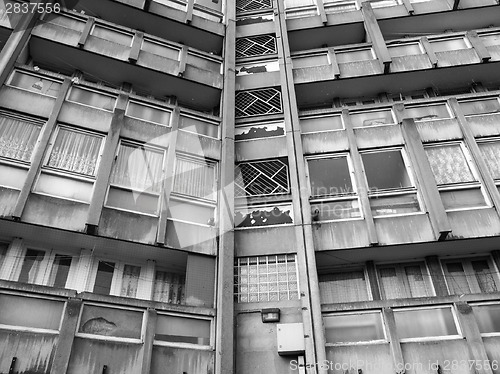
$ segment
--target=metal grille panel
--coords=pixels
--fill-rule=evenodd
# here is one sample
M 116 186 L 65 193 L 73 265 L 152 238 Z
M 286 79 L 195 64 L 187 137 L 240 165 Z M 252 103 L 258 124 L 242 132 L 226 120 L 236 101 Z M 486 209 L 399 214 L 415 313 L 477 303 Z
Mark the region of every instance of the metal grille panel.
M 236 41 L 236 57 L 238 58 L 256 56 L 271 54 L 277 53 L 276 42 L 276 38 L 271 35 L 262 35 L 253 37 L 237 38 Z
M 288 193 L 289 189 L 288 170 L 288 166 L 280 160 L 269 160 L 271 161 L 248 162 L 238 164 L 235 170 L 235 197 L 247 196 L 272 195 L 277 194 Z
M 271 0 L 237 0 L 236 5 L 236 9 L 237 13 L 241 12 L 250 11 L 262 10 L 271 8 L 272 6 Z
M 298 281 L 295 255 L 279 255 L 275 256 L 267 256 L 238 258 L 235 263 L 235 302 L 261 302 L 287 300 L 295 300 L 299 298 L 298 291 Z
M 278 113 L 282 113 L 282 107 L 281 92 L 274 88 L 269 88 L 267 89 L 263 89 L 247 91 L 240 91 L 236 93 L 235 101 L 235 108 L 236 112 L 235 115 L 237 118 L 254 116 Z

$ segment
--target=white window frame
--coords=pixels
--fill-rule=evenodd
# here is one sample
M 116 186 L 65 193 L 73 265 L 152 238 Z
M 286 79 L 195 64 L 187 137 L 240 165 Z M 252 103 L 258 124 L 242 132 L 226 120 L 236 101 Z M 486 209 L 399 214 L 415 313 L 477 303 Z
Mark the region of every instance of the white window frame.
M 179 60 L 182 47 L 178 45 L 154 38 L 152 36 L 148 35 L 149 36 L 144 36 L 144 37 L 141 44 L 140 50 L 143 50 L 143 47 L 144 43 L 149 43 L 158 45 L 162 47 L 165 47 L 174 51 L 177 51 L 177 61 Z M 147 53 L 149 53 L 154 54 L 154 53 L 148 51 Z
M 430 44 L 432 49 L 435 49 L 432 45 L 433 43 L 438 42 L 443 42 L 457 40 L 463 40 L 467 48 L 463 49 L 444 51 L 435 51 L 435 53 L 443 53 L 456 51 L 461 50 L 466 50 L 472 48 L 472 46 L 468 38 L 463 35 L 458 35 L 454 36 L 444 37 L 431 38 L 428 40 Z
M 132 187 L 124 186 L 116 184 L 109 182 L 107 188 L 106 194 L 103 206 L 109 209 L 135 213 L 136 214 L 158 218 L 159 217 L 162 203 L 163 187 L 159 193 L 155 193 L 151 192 L 141 191 Z M 108 196 L 110 191 L 111 187 L 115 187 L 115 188 L 128 191 L 133 193 L 136 192 L 144 193 L 153 196 L 157 196 L 158 198 L 156 214 L 147 213 L 118 207 L 111 206 L 107 205 Z M 115 154 L 115 161 L 118 156 L 120 150 L 120 146 L 123 144 L 139 148 L 143 148 L 146 150 L 150 150 L 157 153 L 161 152 L 163 155 L 163 160 L 161 173 L 160 177 L 160 181 L 164 181 L 165 177 L 166 150 L 161 148 L 155 147 L 131 141 L 120 139 L 120 141 Z
M 432 143 L 424 144 L 424 149 L 434 147 L 442 147 L 459 145 L 466 160 L 467 165 L 476 181 L 456 184 L 442 185 L 437 185 L 438 190 L 439 192 L 444 191 L 465 190 L 479 187 L 480 190 L 485 202 L 484 206 L 471 207 L 467 208 L 462 208 L 446 209 L 446 212 L 461 211 L 484 209 L 488 209 L 492 207 L 492 203 L 478 170 L 472 157 L 463 140 L 461 141 L 455 141 Z
M 45 295 L 43 297 L 39 295 L 35 294 L 29 294 L 29 296 L 25 293 L 21 293 L 13 291 L 7 290 L 2 290 L 0 293 L 9 295 L 18 296 L 26 298 L 46 300 L 52 300 L 56 301 L 63 302 L 63 306 L 60 320 L 58 330 L 39 328 L 28 327 L 24 326 L 12 325 L 8 325 L 0 324 L 0 329 L 2 330 L 21 331 L 54 335 L 59 335 L 59 332 L 61 329 L 67 305 L 66 301 L 59 298 Z
M 27 92 L 33 93 L 44 96 L 49 97 L 56 98 L 57 96 L 50 95 L 45 93 L 42 93 L 34 91 L 17 86 L 16 86 L 11 83 L 13 79 L 15 74 L 20 74 L 32 76 L 40 79 L 41 80 L 46 80 L 51 81 L 57 83 L 59 83 L 61 87 L 63 82 L 57 79 L 51 78 L 53 77 L 48 77 L 39 73 L 35 73 L 30 71 L 19 69 L 14 69 L 9 76 L 9 77 L 5 85 L 13 88 L 21 90 Z
M 424 337 L 406 338 L 401 338 L 398 340 L 402 343 L 413 342 L 432 341 L 455 340 L 459 340 L 464 339 L 462 329 L 458 319 L 456 311 L 453 305 L 442 304 L 440 305 L 436 305 L 421 307 L 409 307 L 411 308 L 404 307 L 392 308 L 393 312 L 395 313 L 399 311 L 415 311 L 435 309 L 450 309 L 452 314 L 453 319 L 457 331 L 457 335 L 444 335 Z
M 359 271 L 360 269 L 363 273 L 368 299 L 367 301 L 373 301 L 373 296 L 368 271 L 364 264 L 355 265 L 357 264 L 349 264 L 341 267 L 337 266 L 331 268 L 325 269 L 319 269 L 318 274 L 318 278 L 323 275 L 335 274 L 342 273 L 346 273 L 354 271 Z M 346 303 L 357 302 L 364 302 L 362 301 L 352 301 L 350 302 L 340 302 L 344 304 Z M 328 304 L 322 302 L 320 304 Z M 318 279 L 318 283 L 322 283 L 319 281 Z
M 220 127 L 220 123 L 216 121 L 207 119 L 183 112 L 181 112 L 180 116 L 182 117 L 186 117 L 195 119 L 201 121 L 199 122 L 204 122 L 208 123 L 212 126 L 216 126 L 218 130 L 217 133 L 217 137 L 215 137 L 198 133 L 181 128 L 179 128 L 179 132 L 180 131 L 188 133 L 195 134 L 204 138 L 213 139 L 220 139 L 220 134 L 221 132 Z
M 301 134 L 303 135 L 307 134 L 326 133 L 341 131 L 345 130 L 345 124 L 341 114 L 327 114 L 323 115 L 314 115 L 300 116 L 300 120 L 304 120 L 317 118 L 328 117 L 340 117 L 342 127 L 338 129 L 323 130 L 319 131 L 312 131 L 304 132 L 301 125 Z
M 346 312 L 324 313 L 321 318 L 349 315 L 378 314 L 380 318 L 382 331 L 384 336 L 383 339 L 370 340 L 366 341 L 346 342 L 326 343 L 326 347 L 356 346 L 373 345 L 384 344 L 388 344 L 389 342 L 386 329 L 386 325 L 385 320 L 383 314 L 381 310 L 370 310 L 362 310 Z M 322 328 L 326 331 L 325 327 Z
M 72 85 L 68 91 L 65 100 L 68 102 L 74 103 L 88 108 L 92 108 L 100 110 L 111 113 L 113 113 L 117 103 L 117 96 L 115 96 L 106 92 L 81 85 Z M 98 107 L 90 105 L 76 101 L 70 100 L 69 98 L 73 89 L 80 89 L 84 91 L 87 91 L 96 93 L 100 95 L 106 96 L 110 98 L 114 99 L 114 104 L 113 109 L 105 109 L 101 107 Z
M 392 267 L 396 268 L 396 277 L 404 286 L 406 291 L 408 286 L 409 281 L 405 273 L 404 267 L 409 266 L 420 266 L 421 271 L 426 283 L 427 288 L 431 291 L 431 295 L 427 296 L 405 296 L 404 298 L 414 298 L 429 297 L 436 296 L 435 289 L 433 284 L 431 278 L 428 267 L 425 260 L 415 260 L 417 261 L 395 262 L 385 262 L 377 263 L 376 266 L 377 278 L 379 282 L 379 288 L 384 300 L 399 300 L 403 298 L 394 298 L 388 299 L 385 294 L 384 288 L 381 284 L 381 278 L 380 269 Z
M 218 197 L 218 185 L 219 181 L 218 168 L 218 162 L 203 157 L 199 157 L 192 155 L 188 155 L 180 153 L 176 153 L 174 164 L 174 173 L 176 173 L 177 168 L 177 164 L 179 159 L 207 166 L 213 168 L 214 178 L 213 195 L 213 199 L 201 198 L 196 196 L 188 195 L 173 191 L 173 187 L 175 182 L 176 175 L 174 174 L 172 182 L 172 195 L 179 198 L 183 198 L 190 201 L 197 201 L 203 203 L 216 204 Z
M 169 108 L 159 106 L 132 99 L 129 99 L 127 103 L 125 111 L 125 115 L 130 118 L 145 122 L 150 123 L 164 127 L 170 128 L 172 127 L 173 115 L 173 111 Z M 129 107 L 131 103 L 137 105 L 152 108 L 161 111 L 166 112 L 170 114 L 169 123 L 167 124 L 152 121 L 137 117 L 135 117 L 132 115 L 128 113 Z
M 368 180 L 365 176 L 368 187 L 368 196 L 369 202 L 373 198 L 415 194 L 420 210 L 416 212 L 406 213 L 398 213 L 374 215 L 375 218 L 381 218 L 420 215 L 426 215 L 425 207 L 419 190 L 411 163 L 404 146 L 397 146 L 395 147 L 380 148 L 367 150 L 360 152 L 360 155 L 374 153 L 381 153 L 391 151 L 399 151 L 401 154 L 403 162 L 411 184 L 413 186 L 401 188 L 394 188 L 379 190 L 381 192 L 371 192 Z M 365 168 L 363 160 L 362 163 L 363 172 Z M 371 203 L 370 205 L 370 211 L 371 209 Z
M 469 306 L 474 307 L 488 306 L 492 305 L 499 306 L 500 308 L 500 303 L 497 301 L 491 301 L 489 302 L 481 302 L 469 303 Z M 500 332 L 492 332 L 488 333 L 480 333 L 481 337 L 498 337 L 500 336 Z
M 356 181 L 354 174 L 354 166 L 349 153 L 341 152 L 343 153 L 326 154 L 324 155 L 306 156 L 306 177 L 309 182 L 308 185 L 310 200 L 310 205 L 326 202 L 345 201 L 352 201 L 357 200 L 359 208 L 359 217 L 345 218 L 341 218 L 337 219 L 320 221 L 321 222 L 332 222 L 347 221 L 360 220 L 364 219 L 364 215 Z M 309 167 L 309 161 L 313 160 L 328 159 L 334 159 L 336 158 L 346 158 L 348 168 L 352 187 L 352 192 L 350 193 L 335 195 L 312 195 L 310 174 Z
M 461 103 L 478 102 L 479 102 L 492 99 L 496 99 L 500 106 L 500 97 L 497 95 L 494 96 L 485 97 L 477 98 L 471 98 L 458 100 L 459 106 Z M 463 115 L 467 118 L 472 118 L 479 117 L 496 115 L 500 115 L 500 110 L 499 112 L 489 113 L 485 113 L 471 114 Z
M 354 129 L 376 128 L 386 126 L 394 125 L 398 124 L 396 117 L 392 108 L 388 107 L 389 108 L 379 108 L 367 110 L 365 110 L 349 111 L 349 116 L 359 114 L 371 113 L 384 112 L 388 110 L 391 113 L 392 123 L 378 124 L 379 125 L 362 126 L 354 127 Z
M 96 27 L 104 29 L 106 29 L 109 31 L 124 35 L 131 37 L 131 40 L 129 45 L 124 45 L 127 47 L 131 47 L 133 43 L 134 35 L 133 33 L 126 31 L 122 29 L 105 24 L 98 22 L 100 23 L 95 23 L 93 24 L 89 34 L 97 38 L 100 38 L 96 36 L 94 34 Z M 112 43 L 122 45 L 120 44 L 108 39 L 102 39 Z
M 353 52 L 365 51 L 369 51 L 371 55 L 372 58 L 370 59 L 357 60 L 346 62 L 339 62 L 339 64 L 349 64 L 362 62 L 369 61 L 373 61 L 377 59 L 373 46 L 365 46 L 361 47 L 355 47 L 339 49 L 335 50 L 335 53 L 338 62 L 338 58 L 337 56 L 340 54 L 345 54 Z
M 171 199 L 179 201 L 183 203 L 212 208 L 214 212 L 214 225 L 198 223 L 198 222 L 189 221 L 181 219 L 169 217 L 168 221 L 174 222 L 178 222 L 207 228 L 215 228 L 215 222 L 216 224 L 218 213 L 217 215 L 218 208 L 217 210 L 217 205 L 204 201 L 192 199 L 184 196 L 173 193 Z
M 481 149 L 480 144 L 487 143 L 498 143 L 498 144 L 500 148 L 500 137 L 491 137 L 487 138 L 476 138 L 476 142 Z M 498 179 L 494 179 L 494 182 L 497 188 L 500 188 L 500 178 Z
M 168 312 L 158 311 L 158 317 L 162 316 L 166 316 L 179 317 L 191 319 L 209 321 L 210 323 L 210 338 L 209 336 L 210 344 L 208 345 L 201 345 L 192 343 L 178 342 L 172 342 L 162 341 L 154 339 L 153 341 L 153 345 L 158 346 L 173 347 L 191 349 L 207 351 L 213 350 L 214 346 L 215 330 L 215 326 L 213 318 L 208 316 L 196 315 L 184 314 L 172 312 Z M 156 325 L 155 327 L 155 334 L 156 332 Z
M 449 116 L 449 117 L 444 118 L 428 119 L 424 119 L 416 120 L 414 121 L 418 123 L 421 122 L 426 122 L 435 121 L 446 120 L 455 118 L 447 102 L 425 102 L 427 103 L 409 104 L 405 105 L 405 109 L 408 109 L 426 107 L 439 106 L 444 104 Z
M 83 302 L 78 318 L 77 327 L 75 334 L 75 337 L 90 339 L 95 340 L 107 341 L 120 342 L 143 344 L 145 335 L 146 315 L 145 310 L 143 309 L 131 307 L 125 307 L 112 304 L 103 304 L 91 302 Z M 83 311 L 86 305 L 91 306 L 114 309 L 141 312 L 142 314 L 142 323 L 141 327 L 140 338 L 126 338 L 85 333 L 79 331 L 82 320 Z
M 387 46 L 390 55 L 390 51 L 391 47 L 403 47 L 413 45 L 417 45 L 418 48 L 420 52 L 419 54 L 413 55 L 414 56 L 424 55 L 425 51 L 420 41 L 416 40 L 412 41 L 406 41 L 408 42 L 402 41 L 392 43 L 388 43 Z M 411 54 L 407 54 L 403 55 L 391 56 L 393 58 L 412 56 Z
M 485 255 L 463 256 L 458 255 L 454 256 L 444 257 L 439 259 L 442 271 L 445 278 L 446 286 L 449 293 L 452 294 L 448 282 L 448 278 L 452 276 L 449 274 L 445 265 L 451 262 L 460 262 L 464 270 L 465 279 L 471 291 L 471 294 L 478 293 L 482 293 L 482 292 L 476 278 L 476 274 L 473 269 L 471 262 L 474 261 L 480 261 L 485 260 L 487 262 L 499 293 L 500 291 L 500 286 L 499 271 L 494 260 L 489 253 Z

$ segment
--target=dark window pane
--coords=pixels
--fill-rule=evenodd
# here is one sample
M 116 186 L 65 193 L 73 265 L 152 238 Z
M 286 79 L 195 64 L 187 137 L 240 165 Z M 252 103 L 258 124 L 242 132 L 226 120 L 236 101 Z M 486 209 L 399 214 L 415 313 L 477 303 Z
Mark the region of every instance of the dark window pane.
M 371 190 L 403 188 L 412 186 L 403 159 L 401 152 L 397 149 L 392 151 L 388 151 L 362 154 L 362 158 L 364 165 L 365 172 L 368 182 L 369 187 Z
M 64 288 L 65 287 L 72 259 L 71 256 L 62 255 L 56 254 L 54 262 L 52 268 L 48 285 L 56 287 Z
M 20 275 L 18 281 L 26 283 L 34 283 L 34 282 L 39 271 L 40 265 L 45 253 L 41 251 L 30 249 L 28 249 L 25 256 Z
M 110 291 L 115 265 L 114 263 L 100 261 L 98 267 L 97 273 L 94 286 L 93 292 L 99 294 L 108 295 Z
M 339 158 L 318 159 L 308 160 L 310 181 L 312 194 L 313 196 L 336 195 L 350 193 L 354 192 L 353 191 L 347 160 L 345 157 L 337 157 Z

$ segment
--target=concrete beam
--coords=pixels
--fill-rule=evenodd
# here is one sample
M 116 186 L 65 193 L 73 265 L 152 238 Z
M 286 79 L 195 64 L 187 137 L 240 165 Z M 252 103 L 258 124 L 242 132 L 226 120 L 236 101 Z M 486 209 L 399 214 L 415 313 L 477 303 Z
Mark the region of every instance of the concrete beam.
M 387 48 L 384 38 L 370 2 L 363 2 L 361 10 L 363 16 L 365 29 L 371 41 L 377 57 L 381 63 L 384 70 L 384 74 L 389 73 L 392 60 Z
M 386 330 L 388 334 L 388 339 L 390 343 L 390 350 L 392 358 L 394 370 L 396 374 L 404 374 L 405 372 L 404 368 L 405 364 L 400 342 L 397 334 L 397 330 L 393 310 L 389 308 L 383 308 L 382 311 L 384 319 L 386 326 Z

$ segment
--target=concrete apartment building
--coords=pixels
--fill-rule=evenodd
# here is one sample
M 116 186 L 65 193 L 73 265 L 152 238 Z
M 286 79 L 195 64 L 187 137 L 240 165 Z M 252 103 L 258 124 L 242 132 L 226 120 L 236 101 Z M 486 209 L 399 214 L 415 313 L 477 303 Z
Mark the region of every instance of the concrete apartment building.
M 282 373 L 349 374 L 500 374 L 500 7 L 498 0 L 236 0 L 69 0 L 52 3 L 1 0 L 0 8 L 0 373 L 47 374 L 234 374 Z

